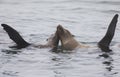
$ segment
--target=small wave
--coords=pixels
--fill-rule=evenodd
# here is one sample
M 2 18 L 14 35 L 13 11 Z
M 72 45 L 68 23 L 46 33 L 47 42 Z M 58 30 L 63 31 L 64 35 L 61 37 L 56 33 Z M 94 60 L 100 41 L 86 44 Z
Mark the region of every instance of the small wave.
M 8 50 L 4 49 L 1 51 L 7 54 L 17 54 L 21 52 L 22 51 L 14 50 Z
M 18 72 L 9 71 L 5 71 L 1 74 L 6 75 L 14 77 L 15 76 L 16 77 L 18 73 Z
M 99 1 L 101 2 L 96 2 L 98 3 L 105 4 L 116 5 L 120 5 L 120 1 Z
M 107 13 L 120 13 L 120 11 L 116 10 L 104 10 L 100 12 Z

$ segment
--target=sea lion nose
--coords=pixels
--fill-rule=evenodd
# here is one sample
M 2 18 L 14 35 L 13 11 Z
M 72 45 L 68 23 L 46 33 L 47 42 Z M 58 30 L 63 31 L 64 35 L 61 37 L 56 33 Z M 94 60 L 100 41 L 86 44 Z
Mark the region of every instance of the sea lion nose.
M 62 25 L 59 24 L 57 27 L 57 30 L 62 30 L 63 29 Z

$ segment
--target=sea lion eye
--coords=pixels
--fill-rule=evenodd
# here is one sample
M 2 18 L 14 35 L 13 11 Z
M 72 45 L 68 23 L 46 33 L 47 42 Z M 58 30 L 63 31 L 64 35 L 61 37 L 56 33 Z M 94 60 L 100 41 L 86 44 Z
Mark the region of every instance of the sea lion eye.
M 72 37 L 75 37 L 75 35 L 72 35 Z
M 45 40 L 48 41 L 48 39 Z

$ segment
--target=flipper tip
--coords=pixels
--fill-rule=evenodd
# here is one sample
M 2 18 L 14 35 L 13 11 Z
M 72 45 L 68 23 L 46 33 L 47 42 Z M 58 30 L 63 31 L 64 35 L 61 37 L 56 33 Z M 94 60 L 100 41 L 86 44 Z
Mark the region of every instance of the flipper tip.
M 7 27 L 9 25 L 5 24 L 1 24 L 2 27 Z
M 117 14 L 116 13 L 114 17 L 117 18 L 118 18 L 119 15 Z

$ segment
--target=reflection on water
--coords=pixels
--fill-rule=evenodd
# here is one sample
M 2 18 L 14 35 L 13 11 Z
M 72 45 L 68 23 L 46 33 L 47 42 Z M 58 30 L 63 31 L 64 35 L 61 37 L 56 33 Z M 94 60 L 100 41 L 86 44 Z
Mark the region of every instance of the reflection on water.
M 13 50 L 3 50 L 0 52 L 5 52 L 7 54 L 18 54 L 20 52 L 22 51 L 18 51 L 16 50 L 17 51 Z
M 103 57 L 105 58 L 103 62 L 104 66 L 105 64 L 106 73 L 104 75 L 107 77 L 113 76 L 119 73 L 117 72 L 119 71 L 114 71 L 114 67 L 115 69 L 113 62 L 114 64 L 114 61 L 110 54 L 108 53 L 105 53 L 101 55 L 105 55 Z M 113 54 L 112 53 L 112 55 L 113 55 Z M 106 58 L 106 56 L 107 56 L 107 57 Z
M 81 42 L 85 44 L 88 44 L 92 46 L 96 46 L 97 42 L 102 38 L 106 31 L 108 25 L 111 20 L 111 19 L 116 13 L 120 14 L 120 1 L 118 0 L 108 0 L 110 1 L 100 0 L 95 1 L 93 0 L 0 0 L 0 23 L 5 23 L 10 25 L 20 32 L 20 33 L 25 39 L 31 43 L 40 44 L 45 44 L 46 40 L 49 36 L 50 35 L 55 32 L 57 25 L 60 24 L 71 31 L 75 36 L 76 39 Z M 76 50 L 72 51 L 75 53 L 65 53 L 67 51 L 63 51 L 64 53 L 56 53 L 48 51 L 51 49 L 39 49 L 32 47 L 24 48 L 26 49 L 16 50 L 11 49 L 7 46 L 10 46 L 14 44 L 9 38 L 5 31 L 4 32 L 1 26 L 0 31 L 0 65 L 0 77 L 119 77 L 120 75 L 120 66 L 119 68 L 120 60 L 120 48 L 115 44 L 119 44 L 120 40 L 120 31 L 119 33 L 120 27 L 119 28 L 120 23 L 118 20 L 118 24 L 115 36 L 111 45 L 111 49 L 113 50 L 113 54 L 109 53 L 103 53 L 96 47 L 97 48 L 81 49 Z
M 111 58 L 111 53 L 103 53 L 103 54 L 99 56 L 104 57 L 104 61 L 102 62 L 105 66 L 106 72 L 104 75 L 107 77 L 112 76 L 114 76 L 114 74 L 118 74 L 118 72 L 115 72 L 114 69 L 114 63 L 113 65 L 114 61 L 112 57 Z M 112 53 L 112 55 L 113 55 L 113 54 Z

